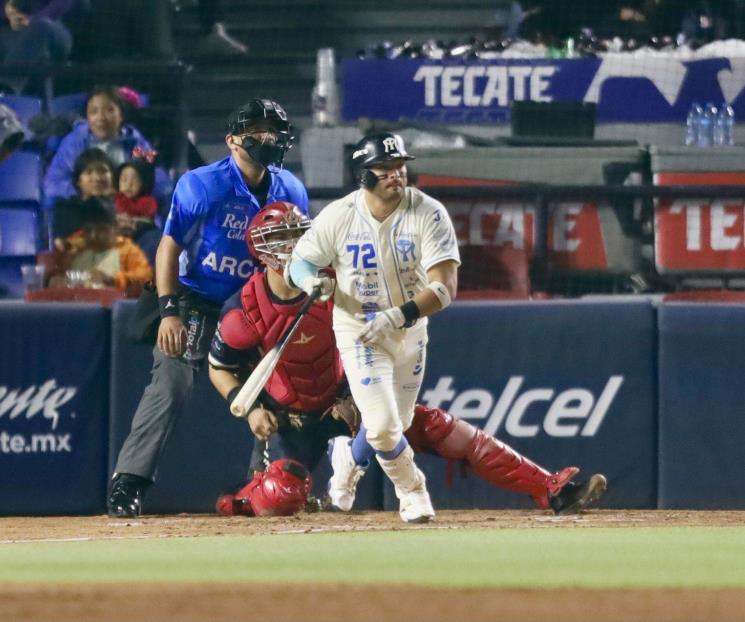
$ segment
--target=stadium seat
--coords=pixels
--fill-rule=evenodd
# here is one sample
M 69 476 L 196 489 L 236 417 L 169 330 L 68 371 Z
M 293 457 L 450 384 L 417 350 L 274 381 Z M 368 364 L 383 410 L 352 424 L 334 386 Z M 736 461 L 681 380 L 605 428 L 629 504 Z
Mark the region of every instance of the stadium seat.
M 40 158 L 38 154 L 25 152 L 15 152 L 8 160 L 0 164 L 0 204 L 9 202 L 16 203 L 23 202 L 38 205 L 41 200 L 41 185 L 42 175 Z
M 42 107 L 42 102 L 40 98 L 27 96 L 21 96 L 7 95 L 5 96 L 0 96 L 0 102 L 15 111 L 23 125 L 27 126 L 30 119 L 41 113 Z
M 36 256 L 19 256 L 17 257 L 0 257 L 0 299 L 18 299 L 23 298 L 24 294 L 23 283 L 21 273 L 21 266 L 28 264 L 36 264 Z
M 54 116 L 67 116 L 72 114 L 76 114 L 82 116 L 84 115 L 87 98 L 87 94 L 83 92 L 53 97 L 49 102 L 49 113 Z
M 3 204 L 0 208 L 0 257 L 13 257 L 34 255 L 40 250 L 39 241 L 39 211 L 37 207 L 21 205 L 17 206 Z

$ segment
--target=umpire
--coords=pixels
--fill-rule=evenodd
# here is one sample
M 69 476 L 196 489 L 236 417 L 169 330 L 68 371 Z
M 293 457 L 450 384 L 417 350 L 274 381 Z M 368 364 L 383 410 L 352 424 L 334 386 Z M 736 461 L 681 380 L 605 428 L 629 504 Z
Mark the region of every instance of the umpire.
M 308 199 L 304 185 L 291 173 L 281 168 L 285 154 L 294 139 L 284 108 L 272 100 L 254 99 L 237 109 L 229 118 L 226 143 L 231 155 L 219 161 L 184 174 L 178 182 L 156 257 L 156 293 L 150 292 L 153 311 L 157 302 L 160 319 L 153 356 L 152 380 L 145 390 L 133 418 L 131 430 L 119 454 L 107 502 L 109 516 L 123 518 L 141 515 L 143 494 L 155 478 L 158 462 L 181 409 L 190 398 L 196 373 L 206 358 L 222 304 L 262 265 L 251 256 L 245 243 L 245 232 L 254 215 L 267 203 L 281 201 L 293 202 L 307 215 Z

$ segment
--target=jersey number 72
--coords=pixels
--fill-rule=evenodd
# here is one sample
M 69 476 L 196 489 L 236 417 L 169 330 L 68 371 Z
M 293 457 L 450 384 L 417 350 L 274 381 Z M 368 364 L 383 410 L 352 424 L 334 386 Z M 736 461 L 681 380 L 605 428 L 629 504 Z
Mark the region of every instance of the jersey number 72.
M 360 268 L 360 260 L 361 258 L 362 268 L 374 268 L 378 266 L 375 260 L 375 249 L 373 244 L 369 243 L 361 244 L 348 244 L 345 249 L 353 254 L 352 263 L 354 268 Z

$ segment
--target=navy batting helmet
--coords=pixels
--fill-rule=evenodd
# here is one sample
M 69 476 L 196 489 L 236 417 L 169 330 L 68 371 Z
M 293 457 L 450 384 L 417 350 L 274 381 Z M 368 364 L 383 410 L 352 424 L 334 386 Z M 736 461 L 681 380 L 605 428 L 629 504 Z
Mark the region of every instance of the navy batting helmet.
M 249 137 L 244 138 L 241 145 L 250 156 L 264 166 L 271 164 L 281 166 L 286 152 L 292 145 L 293 140 L 292 127 L 288 120 L 286 112 L 277 102 L 267 99 L 253 99 L 241 106 L 230 115 L 227 125 L 228 133 L 239 136 L 266 125 L 278 135 L 275 143 L 261 143 Z
M 351 159 L 352 174 L 354 179 L 364 187 L 372 189 L 378 182 L 378 177 L 368 169 L 387 161 L 398 160 L 412 160 L 416 157 L 407 154 L 403 140 L 399 135 L 388 132 L 369 134 L 359 141 L 354 148 Z

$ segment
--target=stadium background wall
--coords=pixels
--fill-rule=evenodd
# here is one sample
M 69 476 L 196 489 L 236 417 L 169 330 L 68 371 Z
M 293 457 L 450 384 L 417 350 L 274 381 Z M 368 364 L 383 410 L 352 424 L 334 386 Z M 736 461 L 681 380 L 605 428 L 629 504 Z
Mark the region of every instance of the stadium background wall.
M 594 301 L 460 302 L 431 321 L 431 342 L 421 401 L 446 408 L 480 426 L 552 469 L 574 463 L 588 472 L 603 470 L 612 484 L 603 506 L 642 508 L 744 508 L 741 440 L 745 425 L 740 413 L 745 397 L 745 387 L 739 380 L 745 357 L 740 347 L 745 308 L 724 304 L 654 303 L 648 299 L 600 298 Z M 135 303 L 122 301 L 110 311 L 88 305 L 7 303 L 0 310 L 0 515 L 103 513 L 106 482 L 149 372 L 149 347 L 127 341 L 124 327 Z M 159 478 L 148 497 L 149 513 L 210 512 L 218 492 L 242 478 L 247 466 L 251 440 L 245 424 L 233 417 L 201 372 L 194 395 L 162 460 Z M 462 480 L 456 464 L 450 486 L 446 463 L 426 456 L 422 460 L 437 508 L 531 507 L 526 500 L 489 487 L 470 476 Z M 385 488 L 378 471 L 363 479 L 359 508 L 392 508 L 391 491 Z M 325 467 L 315 473 L 316 490 L 320 492 L 329 470 Z

